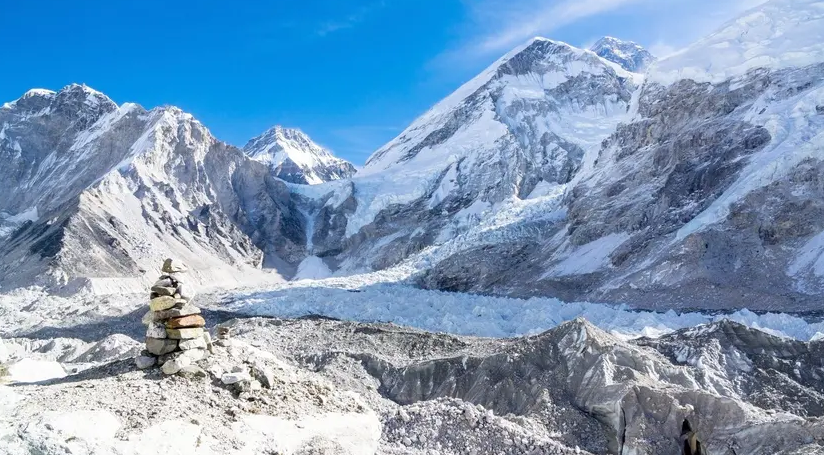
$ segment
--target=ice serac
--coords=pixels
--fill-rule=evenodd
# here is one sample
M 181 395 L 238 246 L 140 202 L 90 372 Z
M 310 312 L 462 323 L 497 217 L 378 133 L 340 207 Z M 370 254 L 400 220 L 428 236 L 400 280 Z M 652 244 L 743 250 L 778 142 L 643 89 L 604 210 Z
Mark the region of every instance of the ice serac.
M 567 185 L 585 162 L 585 154 L 595 150 L 625 116 L 636 86 L 635 76 L 591 53 L 560 42 L 539 38 L 529 42 L 505 56 L 419 118 L 399 136 L 376 152 L 348 185 L 336 184 L 313 192 L 317 217 L 313 238 L 315 254 L 338 263 L 344 273 L 389 267 L 428 246 L 451 239 L 465 232 L 497 204 L 512 197 L 523 198 Z
M 429 271 L 422 283 L 431 287 L 524 295 L 549 294 L 572 300 L 618 301 L 651 308 L 693 307 L 708 308 L 738 307 L 803 310 L 818 308 L 824 285 L 823 252 L 824 212 L 820 175 L 824 167 L 824 50 L 819 39 L 824 29 L 824 7 L 821 2 L 805 0 L 774 0 L 750 11 L 684 51 L 651 66 L 641 89 L 635 96 L 629 120 L 615 129 L 601 146 L 591 168 L 582 169 L 555 210 L 555 223 L 546 225 L 540 235 L 511 236 L 486 248 L 466 244 Z M 490 279 L 468 279 L 464 264 L 472 264 Z
M 246 157 L 242 151 L 216 140 L 202 124 L 177 108 L 167 107 L 148 111 L 132 103 L 118 106 L 105 96 L 85 86 L 71 85 L 57 92 L 32 91 L 0 109 L 0 155 L 5 163 L 0 172 L 4 184 L 0 190 L 0 208 L 5 220 L 16 220 L 0 244 L 0 282 L 4 288 L 36 284 L 66 289 L 87 288 L 103 292 L 136 287 L 165 255 L 174 255 L 205 271 L 192 281 L 215 285 L 235 285 L 247 279 L 266 280 L 259 270 L 262 263 L 299 262 L 303 239 L 302 219 L 292 216 L 293 207 L 286 184 L 270 176 L 267 167 Z
M 355 167 L 350 163 L 333 155 L 330 151 L 313 142 L 306 134 L 297 129 L 275 126 L 259 136 L 249 141 L 243 150 L 251 158 L 267 165 L 275 176 L 290 183 L 303 184 L 317 184 L 329 181 L 349 178 L 356 173 Z
M 594 53 L 603 58 L 619 65 L 626 70 L 635 73 L 643 73 L 656 59 L 651 53 L 637 43 L 622 40 L 612 37 L 604 37 L 596 42 L 590 49 Z

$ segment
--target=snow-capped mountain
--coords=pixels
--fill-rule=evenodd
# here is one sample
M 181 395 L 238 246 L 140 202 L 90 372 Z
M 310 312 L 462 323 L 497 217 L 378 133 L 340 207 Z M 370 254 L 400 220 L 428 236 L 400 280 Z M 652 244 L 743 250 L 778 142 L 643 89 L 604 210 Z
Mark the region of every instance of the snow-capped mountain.
M 290 185 L 272 177 L 295 149 L 313 152 L 299 156 L 326 156 L 302 134 L 276 127 L 241 151 L 217 141 L 192 117 L 171 107 L 147 111 L 133 104 L 116 105 L 103 95 L 81 86 L 71 86 L 57 93 L 36 89 L 0 109 L 0 152 L 9 165 L 0 170 L 5 182 L 0 200 L 0 258 L 4 285 L 38 279 L 62 284 L 77 279 L 141 275 L 163 254 L 176 253 L 193 263 L 204 258 L 221 277 L 238 277 L 237 270 L 262 266 L 288 277 L 319 277 L 381 271 L 394 280 L 406 279 L 429 288 L 522 296 L 549 295 L 565 299 L 622 302 L 645 307 L 730 307 L 808 309 L 824 292 L 824 211 L 818 178 L 824 146 L 824 53 L 821 3 L 811 0 L 773 0 L 751 11 L 687 49 L 651 66 L 646 75 L 630 72 L 590 51 L 539 37 L 514 50 L 421 116 L 396 138 L 377 151 L 355 177 L 311 185 Z M 309 184 L 322 179 L 316 166 L 299 171 Z
M 313 251 L 343 273 L 380 269 L 393 265 L 426 247 L 452 239 L 465 232 L 497 204 L 513 197 L 524 198 L 556 191 L 569 183 L 580 168 L 590 166 L 599 145 L 626 115 L 638 77 L 588 52 L 560 42 L 539 38 L 531 41 L 505 56 L 418 119 L 395 139 L 376 152 L 351 182 L 318 187 L 312 191 L 316 220 L 314 224 Z
M 612 37 L 604 37 L 596 42 L 590 49 L 594 53 L 603 58 L 619 65 L 626 70 L 635 73 L 643 73 L 656 59 L 651 53 L 641 46 L 636 43 L 629 41 L 625 41 Z
M 355 167 L 349 162 L 333 156 L 331 152 L 315 143 L 304 133 L 297 129 L 275 126 L 259 136 L 249 141 L 243 149 L 246 154 L 252 158 L 269 166 L 274 175 L 288 182 L 299 184 L 317 184 L 329 181 L 349 178 L 356 173 Z
M 35 283 L 51 287 L 90 288 L 103 291 L 110 285 L 117 288 L 139 283 L 163 257 L 172 254 L 202 266 L 203 273 L 193 279 L 215 285 L 234 285 L 248 280 L 266 280 L 259 270 L 261 263 L 277 256 L 286 262 L 303 247 L 301 217 L 291 217 L 290 197 L 287 185 L 271 177 L 267 167 L 246 157 L 242 151 L 217 141 L 199 122 L 177 108 L 159 108 L 148 111 L 135 104 L 117 105 L 106 96 L 85 86 L 71 85 L 56 93 L 42 90 L 31 91 L 0 109 L 0 156 L 5 164 L 0 171 L 4 184 L 0 189 L 0 212 L 4 212 L 4 237 L 0 247 L 0 283 L 5 287 Z
M 634 95 L 629 121 L 620 125 L 599 148 L 593 167 L 579 171 L 563 197 L 543 208 L 556 216 L 554 223 L 545 223 L 534 234 L 521 233 L 535 223 L 520 215 L 515 222 L 485 224 L 514 226 L 497 237 L 486 231 L 474 236 L 492 243 L 480 248 L 477 242 L 458 241 L 462 253 L 450 253 L 426 274 L 422 282 L 431 287 L 522 295 L 549 294 L 572 300 L 618 301 L 655 308 L 688 307 L 717 308 L 735 306 L 769 309 L 816 309 L 824 288 L 824 269 L 820 266 L 824 225 L 820 179 L 824 146 L 824 10 L 819 2 L 808 0 L 773 0 L 725 25 L 722 29 L 679 54 L 653 65 L 642 88 Z M 464 264 L 472 264 L 474 270 L 489 279 L 470 279 Z M 518 214 L 524 213 L 522 202 L 513 202 Z

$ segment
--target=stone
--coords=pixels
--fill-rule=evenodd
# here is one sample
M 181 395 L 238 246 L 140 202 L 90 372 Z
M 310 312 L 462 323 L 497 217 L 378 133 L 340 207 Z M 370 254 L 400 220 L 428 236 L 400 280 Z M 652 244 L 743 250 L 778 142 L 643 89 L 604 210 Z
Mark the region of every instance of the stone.
M 149 325 L 160 320 L 162 320 L 157 317 L 157 312 L 155 312 L 150 310 L 142 317 L 141 322 L 145 325 Z
M 261 383 L 263 387 L 269 388 L 273 388 L 275 384 L 275 374 L 271 369 L 267 368 L 263 365 L 256 364 L 252 366 L 251 370 L 251 374 L 255 379 Z
M 183 357 L 188 358 L 190 362 L 196 362 L 204 359 L 208 357 L 208 352 L 204 349 L 191 349 L 193 350 L 181 351 L 177 351 L 160 356 L 158 360 L 158 363 L 162 364 L 168 361 Z
M 172 287 L 172 288 L 176 287 L 177 283 L 175 282 L 174 281 L 172 277 L 167 275 L 163 275 L 157 282 L 156 281 L 152 287 Z
M 252 379 L 248 372 L 242 371 L 243 372 L 238 372 L 224 373 L 221 378 L 221 382 L 226 385 L 231 385 L 236 384 L 242 382 L 251 382 Z
M 168 320 L 165 324 L 166 328 L 175 329 L 179 328 L 183 328 L 204 327 L 206 323 L 203 317 L 199 315 L 191 315 L 177 318 Z
M 204 337 L 199 338 L 182 340 L 178 344 L 180 350 L 203 349 L 207 349 L 208 345 Z
M 167 328 L 166 331 L 168 338 L 176 340 L 180 340 L 200 338 L 202 337 L 204 332 L 203 328 L 183 328 L 177 329 Z
M 146 337 L 150 338 L 163 339 L 167 338 L 165 327 L 163 323 L 152 322 L 147 326 Z
M 200 314 L 201 310 L 195 306 L 188 303 L 177 303 L 174 307 L 170 309 L 157 312 L 156 317 L 160 320 L 166 320 L 174 318 L 179 317 L 187 316 L 195 314 Z
M 191 379 L 200 378 L 204 378 L 208 376 L 207 372 L 201 368 L 195 365 L 188 365 L 190 366 L 183 367 L 177 374 L 186 378 Z
M 177 292 L 177 288 L 173 287 L 158 286 L 154 286 L 151 288 L 151 292 L 160 296 L 174 296 Z
M 196 294 L 192 290 L 191 286 L 185 285 L 181 283 L 176 289 L 176 293 L 180 298 L 188 300 L 192 300 Z
M 212 354 L 214 354 L 214 345 L 213 345 L 211 336 L 208 332 L 204 331 L 203 339 L 205 340 L 207 350 Z
M 167 310 L 173 308 L 178 302 L 174 297 L 170 296 L 163 296 L 150 300 L 150 309 L 153 311 L 158 311 Z
M 141 370 L 149 368 L 153 366 L 157 363 L 157 358 L 153 356 L 149 355 L 141 355 L 137 357 L 136 356 L 135 361 L 136 367 Z
M 176 350 L 178 346 L 178 342 L 176 340 L 164 339 L 150 338 L 146 338 L 146 348 L 151 354 L 159 356 L 162 355 L 167 354 Z
M 172 375 L 177 373 L 186 367 L 191 365 L 192 360 L 187 357 L 183 356 L 179 356 L 175 358 L 168 360 L 163 364 L 161 368 L 164 374 L 168 375 Z
M 181 262 L 177 260 L 171 259 L 166 259 L 162 267 L 162 272 L 167 274 L 178 273 L 184 273 L 187 271 L 187 267 Z
M 217 338 L 221 340 L 228 339 L 231 337 L 231 330 L 229 327 L 221 326 L 220 326 L 216 328 L 216 330 Z

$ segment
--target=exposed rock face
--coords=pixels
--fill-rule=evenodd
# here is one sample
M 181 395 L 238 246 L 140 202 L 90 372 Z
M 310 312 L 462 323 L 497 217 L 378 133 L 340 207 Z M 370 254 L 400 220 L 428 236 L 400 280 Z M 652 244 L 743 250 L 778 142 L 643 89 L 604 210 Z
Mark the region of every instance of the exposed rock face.
M 263 134 L 249 141 L 243 150 L 250 158 L 268 165 L 273 175 L 288 182 L 299 184 L 316 184 L 329 181 L 349 178 L 356 173 L 355 167 L 350 163 L 334 156 L 327 150 L 314 143 L 306 134 L 297 129 L 275 126 Z
M 394 326 L 316 320 L 290 321 L 252 320 L 235 324 L 237 338 L 265 345 L 278 354 L 322 372 L 340 384 L 348 384 L 377 404 L 381 396 L 403 406 L 386 424 L 384 445 L 456 453 L 465 447 L 452 450 L 439 446 L 450 438 L 435 431 L 428 439 L 408 436 L 428 433 L 427 415 L 440 414 L 443 405 L 459 409 L 443 416 L 443 424 L 465 435 L 468 444 L 480 444 L 484 453 L 530 453 L 519 447 L 522 436 L 534 444 L 545 430 L 560 447 L 577 447 L 584 453 L 624 453 L 657 454 L 680 453 L 683 421 L 688 418 L 708 453 L 807 453 L 824 440 L 823 381 L 816 372 L 823 366 L 821 342 L 804 343 L 780 339 L 728 321 L 677 332 L 657 340 L 622 341 L 579 319 L 540 335 L 508 340 L 478 339 L 431 334 Z M 487 441 L 476 442 L 473 433 L 485 431 L 482 424 L 497 420 L 499 415 L 516 427 L 542 430 L 526 430 L 510 448 L 498 448 L 503 434 L 490 435 Z M 319 330 L 327 335 L 321 339 L 315 336 Z
M 201 124 L 176 108 L 160 108 L 149 111 L 131 103 L 118 107 L 103 95 L 84 86 L 71 85 L 56 93 L 36 91 L 0 108 L 0 155 L 7 164 L 0 173 L 6 185 L 0 190 L 0 211 L 17 220 L 22 215 L 28 220 L 12 224 L 0 246 L 0 281 L 4 287 L 36 283 L 49 286 L 106 287 L 106 278 L 139 277 L 170 252 L 207 272 L 199 278 L 214 285 L 237 283 L 248 277 L 265 278 L 254 274 L 262 262 L 295 261 L 301 256 L 304 243 L 303 218 L 291 215 L 296 210 L 286 185 L 270 176 L 267 167 L 247 158 L 241 151 L 215 140 Z M 81 258 L 98 257 L 92 262 Z
M 603 58 L 619 65 L 626 70 L 637 73 L 643 73 L 656 59 L 652 54 L 641 46 L 634 42 L 621 40 L 613 37 L 604 37 L 595 43 L 590 49 L 594 53 Z

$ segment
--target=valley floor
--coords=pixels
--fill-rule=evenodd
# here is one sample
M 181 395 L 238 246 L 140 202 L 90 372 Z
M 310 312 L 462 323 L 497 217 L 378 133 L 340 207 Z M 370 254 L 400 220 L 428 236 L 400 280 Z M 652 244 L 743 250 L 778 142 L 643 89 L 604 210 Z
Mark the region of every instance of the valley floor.
M 144 295 L 60 297 L 26 289 L 0 296 L 0 363 L 7 365 L 5 384 L 0 386 L 0 454 L 148 454 L 153 453 L 311 454 L 618 453 L 615 431 L 624 426 L 627 447 L 639 454 L 665 453 L 677 439 L 681 419 L 689 417 L 706 430 L 712 444 L 743 437 L 757 428 L 765 435 L 736 442 L 750 453 L 814 453 L 824 440 L 824 370 L 821 365 L 824 323 L 797 315 L 739 311 L 729 314 L 638 312 L 618 306 L 542 298 L 524 300 L 421 290 L 364 276 L 348 280 L 301 281 L 266 289 L 246 289 L 208 293 L 195 298 L 210 326 L 233 326 L 233 340 L 220 348 L 204 367 L 207 376 L 187 379 L 136 370 L 132 359 L 140 352 L 145 329 L 140 321 L 148 306 Z M 275 380 L 261 391 L 238 390 L 220 384 L 220 372 L 236 367 L 266 369 Z M 670 415 L 663 420 L 653 415 L 664 410 Z

